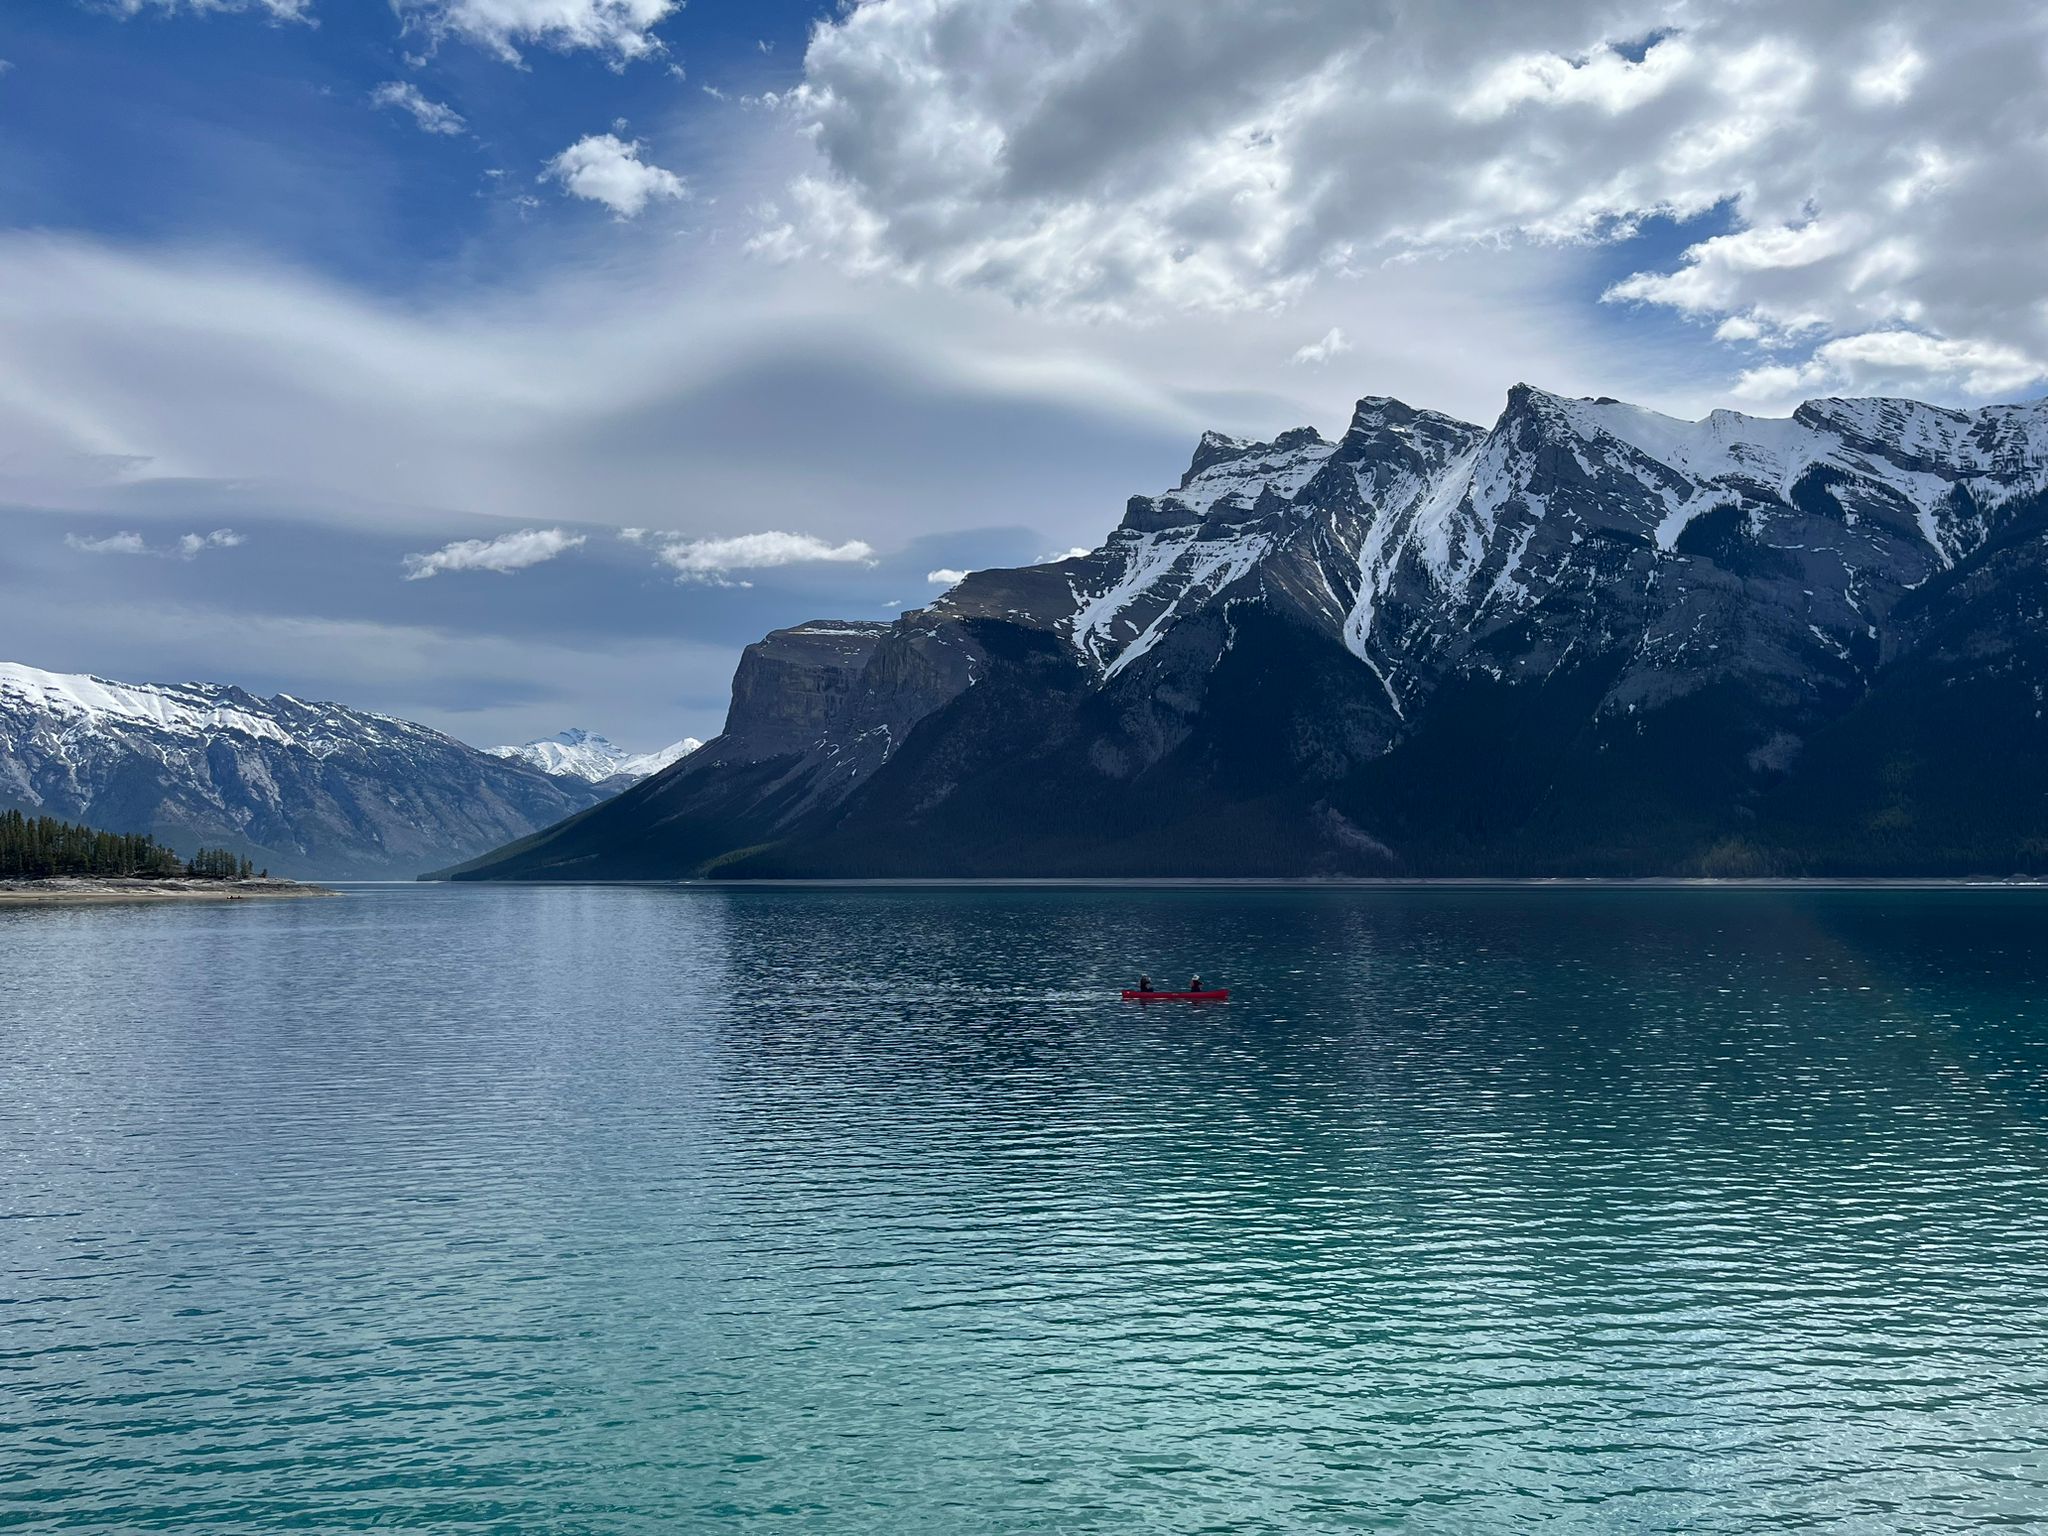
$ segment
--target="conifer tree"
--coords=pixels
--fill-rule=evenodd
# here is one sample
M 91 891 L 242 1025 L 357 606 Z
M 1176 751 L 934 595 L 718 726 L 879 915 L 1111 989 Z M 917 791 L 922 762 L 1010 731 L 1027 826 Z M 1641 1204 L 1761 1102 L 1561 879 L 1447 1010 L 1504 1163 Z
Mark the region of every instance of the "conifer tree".
M 41 879 L 68 875 L 83 876 L 159 878 L 180 872 L 176 854 L 147 835 L 106 832 L 45 817 L 30 817 L 18 810 L 0 811 L 0 879 Z

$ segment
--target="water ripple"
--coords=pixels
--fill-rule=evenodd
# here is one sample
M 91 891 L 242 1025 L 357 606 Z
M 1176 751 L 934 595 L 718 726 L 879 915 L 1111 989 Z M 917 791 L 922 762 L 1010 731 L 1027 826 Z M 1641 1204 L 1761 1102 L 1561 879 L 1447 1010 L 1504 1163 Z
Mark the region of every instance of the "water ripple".
M 374 889 L 316 908 L 1 913 L 0 1529 L 641 1533 L 719 1524 L 817 1532 L 1487 1530 L 1956 1532 L 2048 1521 L 2048 1030 L 2037 893 L 519 890 Z M 1140 969 L 1225 979 L 1236 995 L 1221 1009 L 1120 1004 L 1114 991 Z

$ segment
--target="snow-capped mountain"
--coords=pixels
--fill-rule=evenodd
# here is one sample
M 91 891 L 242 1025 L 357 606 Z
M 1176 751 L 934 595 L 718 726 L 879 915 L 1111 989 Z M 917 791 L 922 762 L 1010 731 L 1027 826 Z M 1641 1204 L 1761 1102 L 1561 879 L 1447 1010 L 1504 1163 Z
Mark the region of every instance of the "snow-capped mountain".
M 2048 402 L 1959 412 L 1900 399 L 1816 399 L 1782 419 L 1722 411 L 1688 422 L 1605 398 L 1574 400 L 1518 385 L 1491 428 L 1368 396 L 1335 442 L 1306 427 L 1260 443 L 1209 433 L 1172 489 L 1131 499 L 1121 523 L 1094 552 L 1025 569 L 975 572 L 927 607 L 887 625 L 814 623 L 774 633 L 743 656 L 725 732 L 679 767 L 479 872 L 544 879 L 567 867 L 628 873 L 1101 873 L 2000 870 L 2048 860 L 2048 739 L 2039 723 L 2048 674 Z
M 227 846 L 280 874 L 343 877 L 407 876 L 522 835 L 603 799 L 603 790 L 491 756 L 420 724 L 284 695 L 263 699 L 233 687 L 213 684 L 130 684 L 0 662 L 0 806 L 47 813 L 117 831 L 147 832 L 188 853 L 195 845 Z
M 550 775 L 574 778 L 616 789 L 659 772 L 703 745 L 697 738 L 686 738 L 651 753 L 629 754 L 604 737 L 573 727 L 556 735 L 516 746 L 504 745 L 487 749 L 493 756 L 521 761 Z

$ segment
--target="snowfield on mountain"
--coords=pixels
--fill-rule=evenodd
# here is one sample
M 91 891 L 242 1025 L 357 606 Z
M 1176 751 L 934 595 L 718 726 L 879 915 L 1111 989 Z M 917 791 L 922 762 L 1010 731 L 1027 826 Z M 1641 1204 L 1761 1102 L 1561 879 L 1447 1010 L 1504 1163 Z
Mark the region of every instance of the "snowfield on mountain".
M 509 762 L 413 722 L 281 694 L 267 699 L 217 683 L 130 684 L 0 662 L 0 807 L 44 813 L 114 831 L 146 832 L 187 853 L 199 845 L 227 847 L 280 875 L 338 878 L 401 878 L 490 848 L 599 801 L 608 791 L 581 779 L 552 776 L 521 762 Z
M 624 751 L 605 737 L 573 727 L 552 736 L 515 746 L 503 745 L 486 749 L 494 756 L 523 762 L 553 776 L 571 777 L 617 789 L 661 771 L 703 744 L 695 738 L 686 738 L 653 752 L 634 754 Z

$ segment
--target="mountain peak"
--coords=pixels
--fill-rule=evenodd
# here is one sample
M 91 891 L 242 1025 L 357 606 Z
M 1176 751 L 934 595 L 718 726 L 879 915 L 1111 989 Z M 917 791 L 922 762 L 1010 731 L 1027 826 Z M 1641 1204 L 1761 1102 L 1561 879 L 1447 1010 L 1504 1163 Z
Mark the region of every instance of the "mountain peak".
M 1314 426 L 1302 426 L 1284 431 L 1270 441 L 1244 439 L 1213 431 L 1203 432 L 1188 467 L 1179 480 L 1176 490 L 1186 490 L 1218 467 L 1250 459 L 1270 460 L 1329 445 Z
M 1404 423 L 1415 419 L 1419 413 L 1416 408 L 1395 397 L 1380 395 L 1367 395 L 1359 399 L 1355 405 L 1350 430 L 1373 426 Z
M 687 738 L 651 753 L 629 754 L 605 737 L 580 728 L 572 728 L 516 746 L 503 745 L 486 749 L 492 756 L 523 763 L 553 777 L 576 779 L 600 785 L 620 778 L 641 779 L 660 771 L 702 745 L 694 738 Z
M 554 736 L 544 739 L 569 747 L 592 746 L 610 749 L 613 745 L 606 737 L 578 727 L 571 727 L 558 732 Z
M 1226 528 L 1251 515 L 1269 493 L 1284 499 L 1295 495 L 1336 449 L 1315 427 L 1305 426 L 1286 430 L 1270 441 L 1250 441 L 1215 432 L 1203 433 L 1189 468 L 1175 487 L 1156 496 L 1134 496 L 1129 500 L 1121 529 L 1148 535 L 1171 528 L 1211 524 Z
M 1503 417 L 1533 414 L 1547 416 L 1568 411 L 1572 405 L 1600 403 L 1619 403 L 1608 399 L 1599 402 L 1564 395 L 1523 381 L 1512 386 L 1508 392 Z
M 1180 478 L 1179 485 L 1183 487 L 1207 469 L 1243 456 L 1257 446 L 1254 442 L 1212 430 L 1202 432 L 1188 467 Z
M 1361 465 L 1385 462 L 1406 462 L 1413 468 L 1445 461 L 1483 437 L 1483 429 L 1441 413 L 1414 407 L 1393 397 L 1372 395 L 1360 398 L 1335 456 L 1339 462 Z

